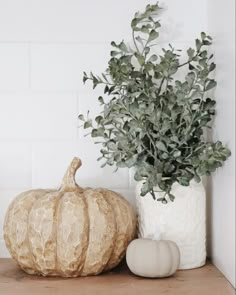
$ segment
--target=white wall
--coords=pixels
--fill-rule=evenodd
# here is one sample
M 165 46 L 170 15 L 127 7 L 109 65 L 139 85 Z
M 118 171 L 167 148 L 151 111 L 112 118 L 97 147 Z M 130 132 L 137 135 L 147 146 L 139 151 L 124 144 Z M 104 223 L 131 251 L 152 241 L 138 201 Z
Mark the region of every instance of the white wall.
M 219 0 L 208 0 L 208 9 L 209 31 L 214 38 L 214 44 L 213 48 L 217 65 L 216 77 L 218 84 L 215 94 L 217 101 L 217 113 L 213 137 L 214 140 L 220 139 L 224 142 L 228 144 L 232 151 L 232 156 L 228 162 L 224 165 L 223 169 L 219 169 L 214 175 L 210 190 L 212 199 L 209 205 L 209 215 L 210 251 L 213 262 L 225 275 L 235 287 L 235 164 L 235 71 L 235 0 L 228 0 L 223 2 Z

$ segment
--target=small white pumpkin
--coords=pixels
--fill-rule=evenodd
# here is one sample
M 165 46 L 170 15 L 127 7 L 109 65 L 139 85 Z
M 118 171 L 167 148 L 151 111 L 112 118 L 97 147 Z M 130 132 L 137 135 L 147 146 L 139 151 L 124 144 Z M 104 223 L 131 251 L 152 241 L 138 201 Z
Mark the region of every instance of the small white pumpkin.
M 174 242 L 166 240 L 159 240 L 159 241 L 147 239 L 136 239 L 131 242 L 127 248 L 126 257 L 127 264 L 131 272 L 139 276 L 153 278 L 157 278 L 168 277 L 174 274 L 178 268 L 180 263 L 180 252 L 178 246 Z

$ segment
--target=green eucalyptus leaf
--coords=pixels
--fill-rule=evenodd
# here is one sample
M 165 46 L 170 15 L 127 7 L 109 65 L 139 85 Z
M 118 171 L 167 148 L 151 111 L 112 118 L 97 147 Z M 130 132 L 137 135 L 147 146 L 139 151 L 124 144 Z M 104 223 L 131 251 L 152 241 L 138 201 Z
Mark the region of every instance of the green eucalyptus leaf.
M 205 88 L 206 91 L 208 91 L 216 87 L 217 83 L 215 80 L 210 80 L 207 84 Z
M 195 80 L 195 73 L 193 72 L 191 72 L 187 74 L 186 79 L 186 80 L 189 86 L 190 85 L 191 86 Z
M 127 166 L 125 162 L 123 161 L 119 161 L 121 162 L 117 162 L 116 164 L 118 168 L 127 168 Z
M 113 47 L 118 48 L 118 46 L 113 40 L 111 43 L 112 48 Z
M 99 95 L 98 100 L 102 105 L 104 104 L 104 100 L 102 96 L 100 96 Z
M 88 79 L 88 77 L 84 76 L 83 79 L 83 83 L 85 84 Z
M 85 118 L 83 114 L 81 114 L 78 116 L 79 120 L 84 121 L 85 121 Z
M 109 86 L 107 84 L 104 89 L 104 94 L 108 93 L 109 91 Z
M 121 51 L 126 53 L 130 52 L 129 51 L 125 43 L 122 41 L 119 46 L 118 46 Z
M 178 179 L 179 184 L 181 184 L 183 186 L 189 186 L 190 182 L 189 184 L 189 179 L 185 178 L 186 177 L 182 177 Z
M 150 48 L 149 47 L 145 47 L 144 50 L 144 54 L 146 54 L 146 55 L 150 53 Z
M 150 42 L 158 38 L 159 34 L 157 31 L 153 30 L 150 31 L 152 32 L 150 32 L 148 41 Z
M 94 129 L 92 130 L 91 135 L 93 137 L 103 137 L 104 135 L 104 128 L 100 127 L 102 128 Z
M 201 48 L 202 44 L 202 42 L 198 39 L 196 39 L 195 43 L 197 51 L 199 52 Z
M 95 120 L 97 124 L 100 124 L 103 119 L 103 117 L 99 115 L 99 116 L 96 117 Z
M 111 51 L 110 54 L 112 57 L 116 56 L 120 54 L 118 51 Z
M 137 25 L 139 23 L 139 19 L 138 18 L 134 18 L 131 23 L 131 27 L 134 29 Z
M 156 56 L 155 54 L 151 56 L 148 60 L 150 62 L 154 62 L 158 60 L 157 54 Z
M 129 168 L 133 167 L 136 163 L 138 155 L 135 155 L 125 161 L 126 164 L 128 168 Z
M 204 40 L 203 43 L 203 45 L 208 46 L 212 44 L 213 43 L 207 40 Z
M 190 61 L 194 56 L 195 54 L 195 50 L 191 48 L 190 47 L 187 51 L 187 53 Z
M 209 67 L 209 72 L 214 71 L 216 67 L 216 64 L 215 63 L 211 63 Z
M 138 61 L 141 66 L 144 65 L 145 61 L 145 57 L 141 55 L 138 53 L 135 54 L 135 55 Z
M 156 143 L 156 148 L 157 146 L 158 150 L 162 151 L 167 152 L 167 150 L 166 146 L 163 142 L 159 141 Z
M 149 34 L 151 26 L 152 25 L 147 24 L 149 25 L 143 25 L 141 28 L 141 32 L 145 34 Z
M 92 120 L 89 120 L 85 122 L 84 125 L 84 129 L 87 129 L 92 127 Z
M 198 184 L 199 182 L 200 184 L 201 180 L 200 176 L 196 173 L 195 172 L 194 179 Z
M 150 190 L 151 188 L 151 184 L 150 186 L 149 182 L 144 182 L 143 186 L 142 184 L 141 192 L 141 196 L 145 196 Z
M 173 194 L 169 193 L 168 195 L 171 202 L 174 202 L 175 198 L 175 196 Z
M 169 157 L 168 153 L 162 153 L 160 157 L 161 157 L 161 159 L 165 160 L 169 158 Z
M 177 158 L 181 156 L 181 151 L 178 150 L 174 152 L 173 155 L 176 159 Z
M 111 141 L 107 143 L 107 147 L 108 149 L 113 151 L 117 150 L 117 145 L 113 142 Z
M 204 40 L 208 37 L 207 36 L 205 32 L 202 32 L 201 35 L 201 39 Z

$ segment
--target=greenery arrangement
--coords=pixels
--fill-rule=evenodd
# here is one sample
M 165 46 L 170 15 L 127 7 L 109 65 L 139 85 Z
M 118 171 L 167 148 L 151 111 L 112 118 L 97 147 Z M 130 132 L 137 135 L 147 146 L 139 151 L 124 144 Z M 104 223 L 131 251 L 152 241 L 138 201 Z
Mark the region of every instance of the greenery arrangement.
M 90 136 L 102 138 L 101 157 L 97 160 L 106 159 L 102 166 L 116 164 L 117 168 L 124 167 L 135 167 L 135 181 L 145 180 L 142 187 L 141 194 L 143 196 L 150 192 L 155 200 L 155 187 L 164 192 L 163 198 L 157 200 L 165 203 L 169 200 L 174 201 L 174 197 L 171 193 L 172 184 L 176 182 L 184 186 L 188 186 L 193 178 L 199 183 L 202 175 L 209 175 L 222 165 L 225 160 L 230 156 L 230 150 L 219 141 L 214 143 L 205 141 L 203 134 L 205 128 L 211 128 L 210 124 L 215 114 L 215 100 L 209 97 L 209 90 L 213 89 L 217 83 L 211 76 L 216 66 L 212 61 L 213 55 L 208 53 L 208 48 L 212 42 L 212 38 L 203 32 L 195 42 L 195 47 L 187 50 L 186 62 L 180 63 L 180 54 L 181 50 L 177 50 L 170 45 L 167 49 L 162 49 L 161 54 L 155 54 L 154 51 L 159 34 L 160 22 L 157 18 L 158 13 L 161 9 L 158 4 L 148 5 L 143 13 L 136 13 L 131 23 L 133 39 L 133 46 L 128 45 L 123 42 L 119 43 L 111 42 L 113 48 L 106 72 L 99 76 L 92 74 L 84 73 L 84 82 L 91 80 L 94 88 L 101 84 L 104 88 L 104 93 L 112 98 L 107 101 L 101 96 L 97 98 L 104 110 L 93 120 L 83 115 L 79 116 L 84 128 L 91 128 Z M 185 80 L 175 78 L 177 73 L 185 68 L 186 70 Z

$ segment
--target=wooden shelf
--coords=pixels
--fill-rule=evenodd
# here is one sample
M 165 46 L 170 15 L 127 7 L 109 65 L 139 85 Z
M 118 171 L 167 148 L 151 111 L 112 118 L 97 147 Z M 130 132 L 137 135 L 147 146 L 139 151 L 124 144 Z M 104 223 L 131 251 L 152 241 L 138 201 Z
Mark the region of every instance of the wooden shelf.
M 28 275 L 21 271 L 14 261 L 10 259 L 0 259 L 0 294 L 3 295 L 88 295 L 149 295 L 158 295 L 163 294 L 172 295 L 234 295 L 235 291 L 228 281 L 224 277 L 214 266 L 209 263 L 204 267 L 197 269 L 185 271 L 178 271 L 173 277 L 162 279 L 145 279 L 132 275 L 124 264 L 111 272 L 94 277 L 89 277 L 68 279 L 60 278 L 49 278 L 33 276 Z

